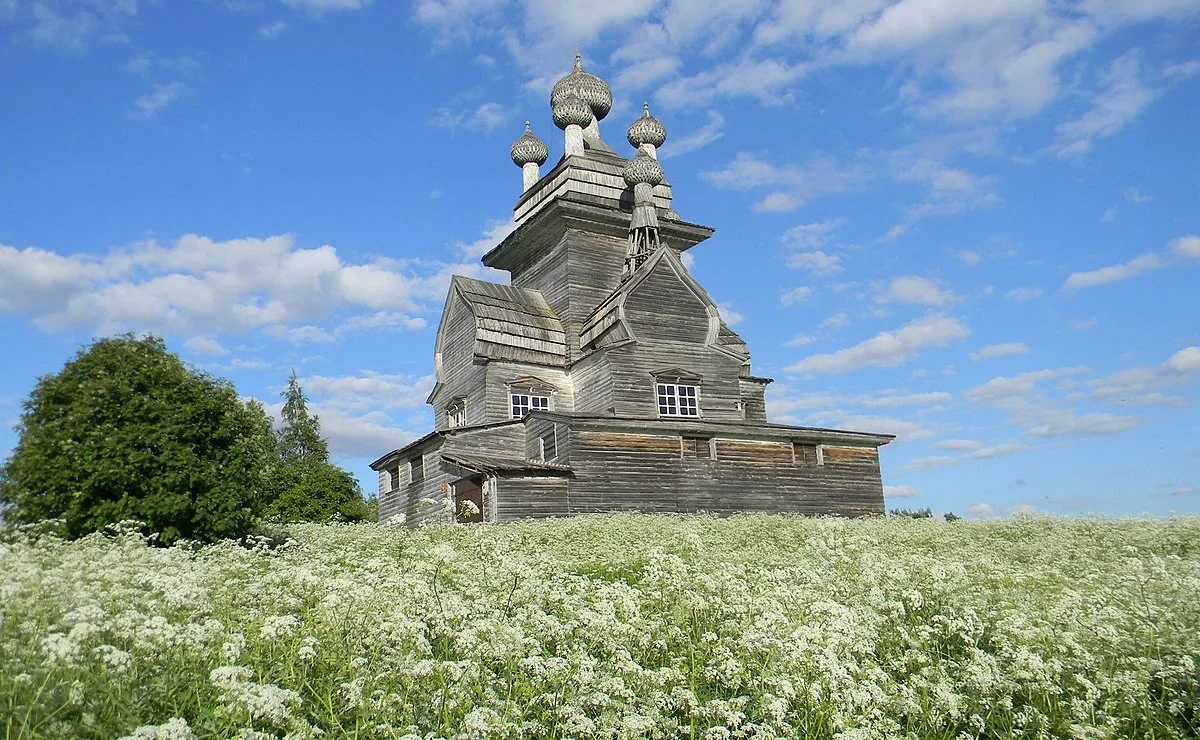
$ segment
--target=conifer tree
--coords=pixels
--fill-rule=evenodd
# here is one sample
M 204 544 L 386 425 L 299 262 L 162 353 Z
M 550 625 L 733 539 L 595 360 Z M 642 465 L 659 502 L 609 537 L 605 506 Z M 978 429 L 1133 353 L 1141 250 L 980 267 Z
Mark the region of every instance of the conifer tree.
M 346 471 L 330 462 L 328 444 L 321 435 L 318 416 L 310 414 L 306 397 L 294 370 L 282 395 L 284 403 L 281 413 L 281 426 L 275 433 L 277 463 L 272 473 L 272 499 L 265 512 L 267 517 L 287 522 L 307 521 L 326 522 L 335 520 L 360 521 L 369 518 L 369 507 L 356 480 Z

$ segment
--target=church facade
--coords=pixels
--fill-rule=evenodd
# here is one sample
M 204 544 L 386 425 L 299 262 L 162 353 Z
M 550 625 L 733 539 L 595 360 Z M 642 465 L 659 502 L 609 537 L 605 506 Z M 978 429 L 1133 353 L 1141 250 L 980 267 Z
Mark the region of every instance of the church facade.
M 578 54 L 574 70 L 555 84 L 550 101 L 555 124 L 564 131 L 565 155 L 546 175 L 540 173 L 549 150 L 529 129 L 512 146 L 513 161 L 522 168 L 524 191 L 513 211 L 518 228 L 482 258 L 485 265 L 510 272 L 510 285 L 453 277 L 435 342 L 435 386 L 428 399 L 437 414 L 435 431 L 376 460 L 381 522 L 400 516 L 413 525 L 429 521 L 490 522 L 613 511 L 832 514 L 852 516 L 884 513 L 884 502 L 878 448 L 892 440 L 891 435 L 769 424 L 763 394 L 770 379 L 753 376 L 748 345 L 722 321 L 715 303 L 685 268 L 680 255 L 712 235 L 713 229 L 684 221 L 672 207 L 673 192 L 656 157 L 666 138 L 666 128 L 645 109 L 626 132 L 635 154 L 623 158 L 600 138 L 599 123 L 611 109 L 611 92 L 605 82 L 583 70 Z

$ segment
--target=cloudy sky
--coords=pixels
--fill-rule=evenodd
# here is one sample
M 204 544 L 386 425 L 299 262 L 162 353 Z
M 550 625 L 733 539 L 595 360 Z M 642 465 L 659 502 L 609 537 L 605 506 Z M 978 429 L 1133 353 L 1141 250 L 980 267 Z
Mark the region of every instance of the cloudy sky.
M 307 389 L 339 460 L 373 487 L 368 461 L 428 431 L 434 332 L 451 273 L 504 280 L 477 260 L 507 232 L 522 180 L 507 151 L 528 118 L 558 158 L 563 138 L 549 119 L 548 90 L 581 48 L 587 67 L 612 84 L 616 107 L 600 127 L 608 143 L 625 153 L 624 130 L 646 100 L 670 131 L 662 160 L 683 219 L 716 227 L 716 236 L 692 251 L 693 270 L 754 350 L 755 373 L 776 378 L 767 395 L 773 421 L 895 433 L 898 440 L 881 451 L 890 504 L 985 516 L 1021 511 L 1122 514 L 1200 512 L 1200 0 L 705 0 L 419 0 L 415 3 L 326 0 L 155 2 L 144 0 L 0 0 L 0 419 L 0 457 L 13 448 L 20 405 L 39 375 L 56 371 L 90 337 L 127 331 L 160 333 L 184 359 L 274 406 L 293 368 Z

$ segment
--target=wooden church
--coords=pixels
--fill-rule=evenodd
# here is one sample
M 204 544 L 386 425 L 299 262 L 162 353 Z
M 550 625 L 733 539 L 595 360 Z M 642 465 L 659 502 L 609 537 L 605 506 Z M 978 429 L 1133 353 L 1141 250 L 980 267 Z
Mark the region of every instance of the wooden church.
M 763 393 L 770 379 L 752 375 L 748 345 L 722 321 L 715 303 L 682 263 L 681 254 L 713 235 L 711 228 L 684 221 L 672 207 L 672 190 L 656 157 L 667 136 L 664 126 L 645 109 L 628 129 L 627 140 L 637 151 L 626 159 L 601 139 L 598 123 L 611 110 L 612 92 L 604 81 L 584 71 L 578 54 L 573 71 L 555 84 L 550 98 L 554 123 L 565 132 L 565 154 L 547 174 L 540 174 L 549 150 L 529 129 L 511 146 L 512 160 L 523 169 L 524 191 L 515 208 L 516 230 L 482 258 L 485 265 L 512 273 L 510 285 L 453 277 L 435 342 L 436 385 L 428 398 L 436 413 L 436 431 L 376 459 L 381 522 L 401 516 L 411 525 L 428 521 L 491 522 L 615 511 L 869 515 L 885 511 L 878 451 L 892 435 L 768 424 Z

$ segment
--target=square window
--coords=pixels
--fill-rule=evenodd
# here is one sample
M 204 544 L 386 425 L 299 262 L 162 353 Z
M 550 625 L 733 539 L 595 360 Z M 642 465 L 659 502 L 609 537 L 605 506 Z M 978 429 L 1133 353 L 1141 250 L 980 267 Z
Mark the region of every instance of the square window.
M 423 456 L 410 461 L 410 485 L 424 481 L 424 475 Z
M 696 417 L 700 416 L 698 401 L 699 394 L 697 386 L 668 383 L 656 383 L 658 407 L 660 416 L 675 416 Z

